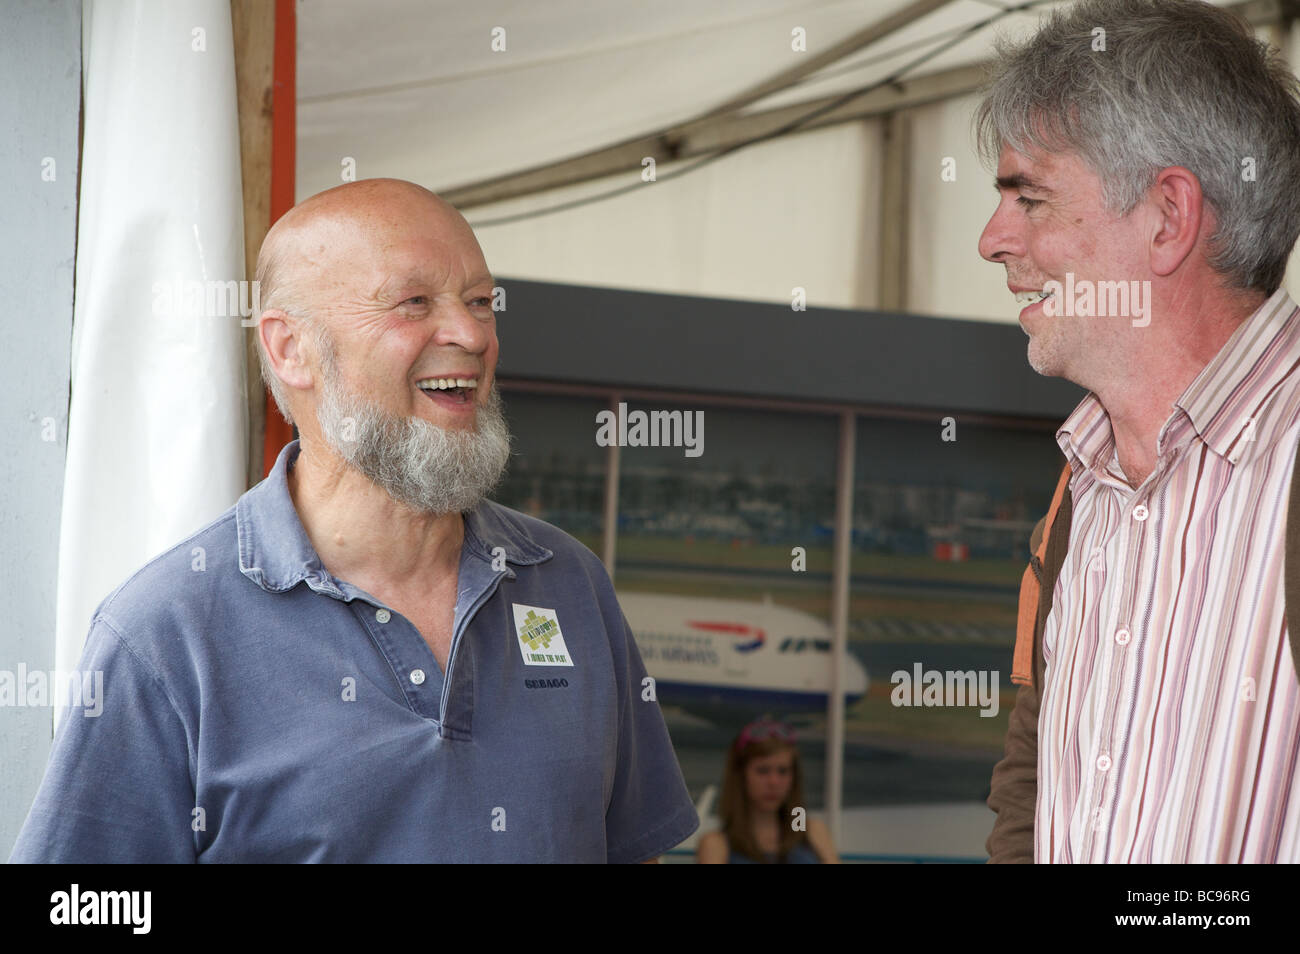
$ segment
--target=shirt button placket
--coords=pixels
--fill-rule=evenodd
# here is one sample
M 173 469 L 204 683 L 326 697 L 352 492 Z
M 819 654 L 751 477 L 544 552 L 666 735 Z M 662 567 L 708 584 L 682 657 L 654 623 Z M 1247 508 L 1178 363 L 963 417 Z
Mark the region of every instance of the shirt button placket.
M 426 680 L 426 674 L 423 669 L 415 668 L 409 674 L 409 679 L 411 683 L 417 687 L 423 685 Z M 379 608 L 375 614 L 375 619 L 381 624 L 386 624 L 391 620 L 392 616 L 391 612 L 385 608 Z

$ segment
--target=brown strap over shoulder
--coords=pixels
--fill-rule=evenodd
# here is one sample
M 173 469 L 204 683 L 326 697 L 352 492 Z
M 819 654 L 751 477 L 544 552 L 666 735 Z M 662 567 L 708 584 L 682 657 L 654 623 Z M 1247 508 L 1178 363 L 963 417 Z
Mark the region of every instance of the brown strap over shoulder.
M 1298 676 L 1300 676 L 1300 629 L 1295 625 L 1297 615 L 1300 615 L 1300 447 L 1298 447 L 1290 486 L 1284 548 L 1284 604 L 1288 635 L 1294 665 Z
M 1023 575 L 1020 589 L 1016 640 L 1014 649 L 1011 679 L 1012 683 L 1018 685 L 1033 686 L 1033 657 L 1036 623 L 1040 599 L 1040 585 L 1035 563 L 1041 568 L 1051 532 L 1072 472 L 1068 462 L 1064 467 L 1047 514 L 1036 527 L 1030 541 L 1032 553 L 1031 560 Z

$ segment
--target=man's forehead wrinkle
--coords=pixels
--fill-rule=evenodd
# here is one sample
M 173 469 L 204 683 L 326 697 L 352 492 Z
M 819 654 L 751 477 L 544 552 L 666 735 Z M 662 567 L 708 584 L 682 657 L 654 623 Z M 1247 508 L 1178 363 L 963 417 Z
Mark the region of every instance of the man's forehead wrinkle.
M 397 277 L 403 276 L 413 282 L 418 282 L 440 289 L 451 290 L 471 287 L 491 280 L 491 274 L 472 233 L 456 234 L 435 234 L 415 232 L 406 234 L 386 237 L 383 246 L 383 258 L 386 268 Z

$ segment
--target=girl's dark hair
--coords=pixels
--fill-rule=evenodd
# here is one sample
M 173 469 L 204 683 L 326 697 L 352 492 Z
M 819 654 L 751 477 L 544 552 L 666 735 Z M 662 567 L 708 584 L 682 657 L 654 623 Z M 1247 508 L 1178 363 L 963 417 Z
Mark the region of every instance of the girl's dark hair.
M 792 810 L 803 806 L 802 775 L 800 759 L 797 749 L 792 743 L 780 738 L 772 737 L 749 741 L 741 748 L 735 743 L 729 748 L 719 807 L 721 827 L 730 849 L 756 862 L 764 863 L 769 860 L 760 849 L 753 835 L 752 810 L 747 794 L 746 769 L 754 759 L 786 751 L 792 752 L 792 782 L 790 791 L 778 810 L 778 829 L 781 833 L 777 862 L 783 864 L 796 846 L 807 843 L 806 830 L 794 830 Z

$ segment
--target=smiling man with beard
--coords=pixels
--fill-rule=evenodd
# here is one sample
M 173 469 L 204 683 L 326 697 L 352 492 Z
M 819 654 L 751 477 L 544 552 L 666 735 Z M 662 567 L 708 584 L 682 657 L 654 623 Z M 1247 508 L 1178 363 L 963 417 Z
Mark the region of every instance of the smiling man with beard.
M 267 477 L 218 520 L 143 567 L 100 605 L 79 668 L 106 674 L 102 716 L 65 721 L 12 860 L 73 862 L 500 861 L 647 861 L 689 837 L 698 823 L 636 647 L 602 565 L 590 551 L 557 528 L 484 499 L 508 463 L 509 439 L 494 381 L 498 349 L 491 299 L 494 283 L 467 222 L 428 190 L 397 180 L 364 180 L 321 193 L 293 209 L 269 232 L 258 260 L 263 305 L 258 338 L 263 374 L 281 410 L 300 430 Z

